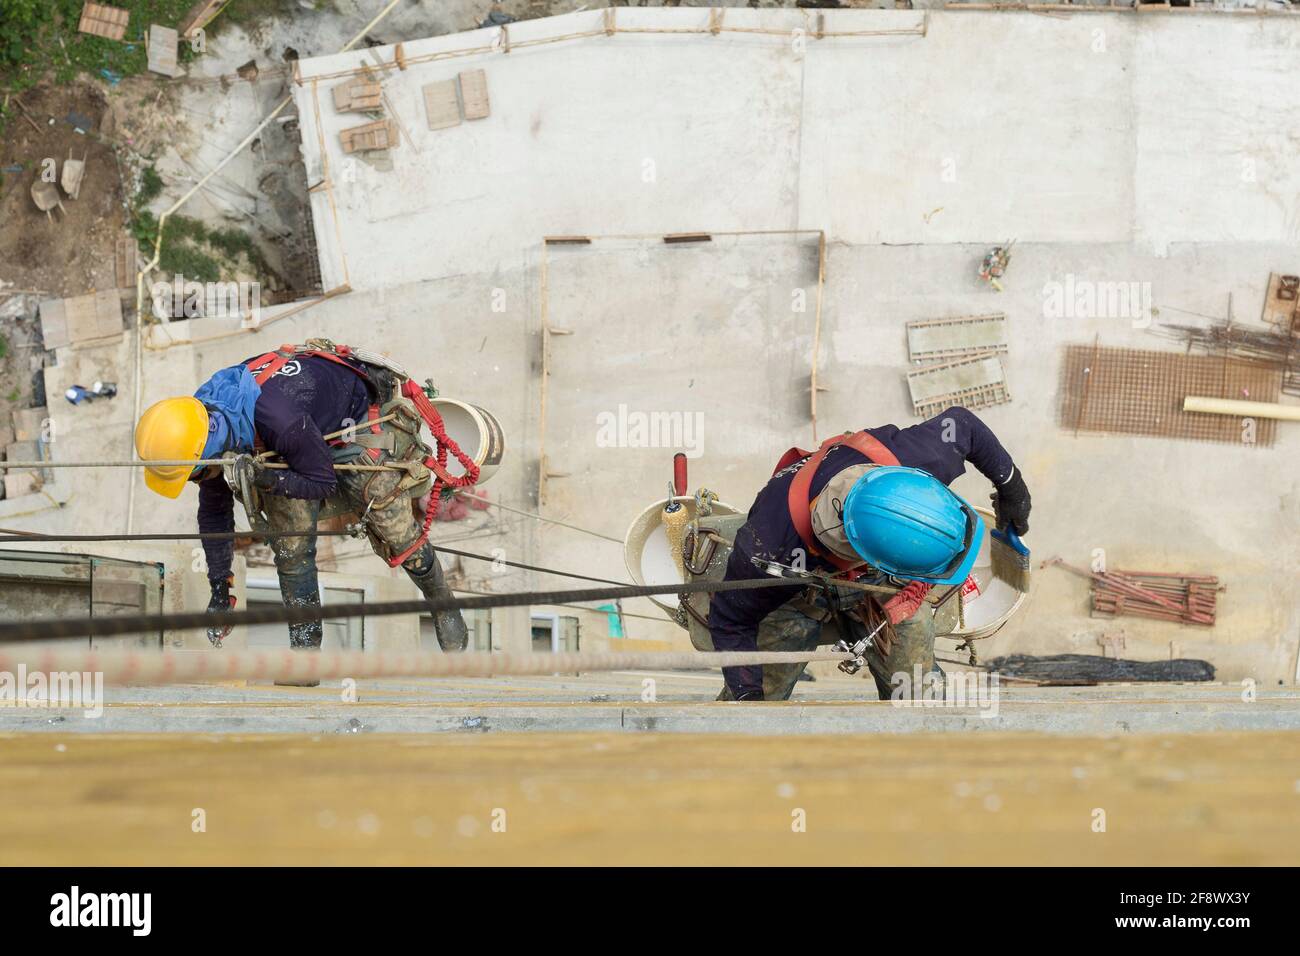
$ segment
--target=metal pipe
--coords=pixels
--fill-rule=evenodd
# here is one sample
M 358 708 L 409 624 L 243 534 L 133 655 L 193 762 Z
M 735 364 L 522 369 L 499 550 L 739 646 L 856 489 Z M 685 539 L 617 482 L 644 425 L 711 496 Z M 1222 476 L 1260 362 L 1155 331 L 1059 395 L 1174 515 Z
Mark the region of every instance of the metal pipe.
M 1284 405 L 1273 403 L 1217 398 L 1205 396 L 1186 396 L 1183 403 L 1183 411 L 1235 416 L 1245 418 L 1261 418 L 1290 421 L 1300 421 L 1300 406 Z

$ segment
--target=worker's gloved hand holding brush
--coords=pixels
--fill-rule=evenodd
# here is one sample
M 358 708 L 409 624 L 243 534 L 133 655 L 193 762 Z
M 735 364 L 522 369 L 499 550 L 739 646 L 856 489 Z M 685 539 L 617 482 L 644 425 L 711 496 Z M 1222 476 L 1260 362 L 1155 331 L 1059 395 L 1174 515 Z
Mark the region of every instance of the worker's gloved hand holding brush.
M 1031 508 L 1031 496 L 1019 469 L 1013 466 L 1012 473 L 1005 482 L 998 486 L 992 497 L 998 530 L 1009 528 L 1018 536 L 1024 536 L 1029 530 L 1028 520 Z
M 233 582 L 229 577 L 221 580 L 210 582 L 211 592 L 211 597 L 207 610 L 211 612 L 229 611 L 235 607 L 237 599 L 229 593 Z M 221 647 L 225 638 L 231 633 L 232 628 L 227 625 L 208 627 L 207 632 L 208 639 L 214 647 Z

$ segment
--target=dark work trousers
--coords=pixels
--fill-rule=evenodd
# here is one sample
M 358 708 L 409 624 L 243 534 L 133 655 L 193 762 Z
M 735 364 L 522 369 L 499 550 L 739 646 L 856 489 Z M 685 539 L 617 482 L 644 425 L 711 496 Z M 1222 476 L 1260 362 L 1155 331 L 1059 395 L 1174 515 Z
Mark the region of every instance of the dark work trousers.
M 419 536 L 420 530 L 409 498 L 401 497 L 385 508 L 366 509 L 372 499 L 379 503 L 400 481 L 402 472 L 341 472 L 337 473 L 339 493 L 358 515 L 366 514 L 365 524 L 372 538 L 392 554 L 400 554 Z M 288 607 L 321 606 L 316 561 L 316 535 L 304 536 L 273 539 L 272 545 L 283 600 Z M 262 503 L 272 530 L 315 529 L 321 502 L 263 494 Z M 426 541 L 401 565 L 425 597 L 431 600 L 450 600 L 454 596 L 447 586 L 433 546 Z M 442 650 L 452 652 L 464 651 L 468 642 L 467 628 L 458 609 L 434 613 L 435 630 Z M 323 636 L 320 621 L 289 625 L 290 645 L 295 648 L 319 648 Z
M 886 700 L 895 694 L 895 687 L 912 689 L 916 674 L 942 673 L 934 659 L 935 624 L 932 606 L 924 602 L 915 614 L 894 627 L 894 641 L 889 655 L 885 656 L 874 646 L 868 650 L 866 657 L 880 699 Z M 811 650 L 845 639 L 851 646 L 865 635 L 866 628 L 855 614 L 843 613 L 825 622 L 817 620 L 800 607 L 802 596 L 779 607 L 764 618 L 759 627 L 757 637 L 757 650 L 791 652 Z M 763 665 L 764 701 L 788 700 L 806 663 Z M 847 609 L 864 598 L 863 592 L 839 589 L 840 606 Z M 826 596 L 818 594 L 812 603 L 821 611 L 827 607 Z M 734 699 L 725 684 L 718 700 Z M 840 633 L 840 623 L 846 624 L 851 633 L 847 635 Z M 920 696 L 918 688 L 904 696 Z M 905 673 L 906 679 L 894 676 Z

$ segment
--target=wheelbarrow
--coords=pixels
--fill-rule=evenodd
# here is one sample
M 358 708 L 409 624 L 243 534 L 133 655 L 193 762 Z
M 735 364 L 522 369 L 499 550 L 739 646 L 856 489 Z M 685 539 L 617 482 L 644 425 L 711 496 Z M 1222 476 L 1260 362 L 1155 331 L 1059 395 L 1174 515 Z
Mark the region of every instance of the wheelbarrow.
M 61 182 L 63 189 L 71 199 L 77 199 L 84 175 L 86 154 L 84 151 L 81 159 L 73 159 L 71 150 L 69 150 L 69 156 L 64 165 L 61 176 Z
M 66 217 L 66 210 L 63 206 L 57 187 L 54 183 L 38 179 L 31 184 L 31 196 L 38 209 L 44 212 L 51 223 L 55 222 L 51 211 L 57 207 Z

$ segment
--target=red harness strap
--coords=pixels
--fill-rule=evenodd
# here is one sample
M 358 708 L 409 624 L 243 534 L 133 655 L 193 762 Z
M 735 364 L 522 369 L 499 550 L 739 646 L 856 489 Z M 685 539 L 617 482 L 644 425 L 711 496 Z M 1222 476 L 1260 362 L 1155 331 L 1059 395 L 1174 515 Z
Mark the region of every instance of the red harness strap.
M 418 384 L 408 379 L 401 385 L 401 394 L 413 402 L 434 439 L 434 455 L 425 458 L 423 463 L 434 475 L 424 522 L 419 535 L 407 549 L 387 560 L 390 567 L 397 567 L 426 542 L 433 521 L 439 510 L 442 490 L 447 487 L 458 488 L 473 486 L 479 479 L 479 467 L 447 434 L 441 417 Z M 369 382 L 365 372 L 343 359 L 351 351 L 345 346 L 337 346 L 337 353 L 318 350 L 298 350 L 292 343 L 247 362 L 246 366 L 261 386 L 291 361 L 301 357 L 319 357 L 341 364 Z M 449 451 L 465 468 L 465 474 L 459 477 L 451 476 L 446 469 Z M 372 404 L 368 412 L 371 432 L 379 433 L 382 427 L 374 422 L 379 416 L 379 406 Z M 372 458 L 378 460 L 381 456 L 379 448 L 368 449 Z
M 791 519 L 809 555 L 817 555 L 843 572 L 861 564 L 846 561 L 817 547 L 811 519 L 810 489 L 817 469 L 831 449 L 842 444 L 859 452 L 876 465 L 898 466 L 899 462 L 895 455 L 876 438 L 864 430 L 855 433 L 828 438 L 814 454 L 796 447 L 788 450 L 778 463 L 774 474 L 803 458 L 811 455 L 794 476 L 788 492 L 788 506 Z
M 317 350 L 300 350 L 293 344 L 283 344 L 276 351 L 266 353 L 247 362 L 245 366 L 254 377 L 255 382 L 261 387 L 289 363 L 301 357 L 315 356 L 335 362 L 354 372 L 365 381 L 372 395 L 374 390 L 369 377 L 363 370 L 344 360 L 340 355 L 349 355 L 350 349 L 346 346 L 338 346 L 338 354 Z M 255 451 L 265 450 L 260 436 L 255 434 Z M 378 417 L 378 405 L 371 405 L 368 418 L 373 419 Z M 378 449 L 370 449 L 373 458 L 378 458 Z M 381 429 L 372 423 L 371 430 L 376 433 Z
M 434 441 L 435 455 L 425 458 L 424 465 L 435 475 L 429 496 L 429 503 L 420 534 L 408 548 L 388 560 L 389 567 L 397 567 L 413 554 L 426 540 L 441 503 L 441 493 L 444 487 L 459 488 L 468 487 L 477 483 L 479 476 L 479 466 L 447 436 L 443 420 L 419 385 L 408 379 L 401 387 L 402 395 L 411 400 L 429 429 Z M 458 477 L 450 475 L 446 469 L 449 450 L 465 469 L 465 474 Z
M 320 350 L 308 350 L 298 351 L 296 345 L 284 344 L 276 351 L 266 353 L 248 362 L 245 367 L 252 373 L 257 384 L 263 385 L 290 362 L 302 357 L 316 357 L 323 358 L 344 366 L 368 382 L 370 378 L 363 371 L 340 356 L 348 354 L 347 346 L 338 346 L 338 354 Z

